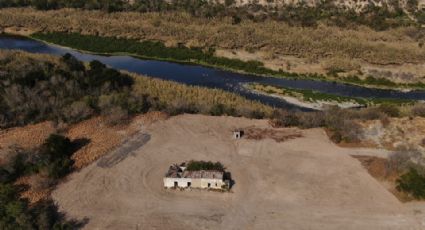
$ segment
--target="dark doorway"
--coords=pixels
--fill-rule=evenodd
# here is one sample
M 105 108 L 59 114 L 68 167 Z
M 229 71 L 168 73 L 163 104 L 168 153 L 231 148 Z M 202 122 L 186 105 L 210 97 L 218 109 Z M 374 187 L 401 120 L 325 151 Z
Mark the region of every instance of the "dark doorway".
M 209 184 L 208 182 L 208 188 L 212 187 L 211 186 L 210 182 Z
M 174 183 L 174 187 L 178 187 L 178 182 L 176 180 Z
M 187 187 L 191 187 L 191 182 L 187 182 Z

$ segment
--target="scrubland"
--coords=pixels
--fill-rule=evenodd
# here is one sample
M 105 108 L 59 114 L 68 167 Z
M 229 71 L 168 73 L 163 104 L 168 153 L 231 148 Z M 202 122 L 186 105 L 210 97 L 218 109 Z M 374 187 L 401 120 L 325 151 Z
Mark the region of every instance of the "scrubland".
M 268 20 L 262 22 L 244 21 L 236 25 L 232 23 L 232 19 L 227 17 L 219 17 L 210 19 L 191 16 L 190 14 L 179 12 L 151 13 L 120 12 L 114 13 L 108 13 L 101 11 L 85 11 L 73 9 L 66 9 L 46 11 L 39 11 L 28 8 L 8 8 L 0 10 L 0 26 L 4 28 L 11 27 L 27 27 L 34 31 L 49 32 L 71 32 L 94 35 L 127 38 L 143 40 L 157 40 L 162 41 L 171 46 L 175 46 L 180 43 L 190 47 L 210 47 L 233 50 L 264 51 L 268 53 L 270 57 L 282 55 L 291 55 L 308 59 L 312 62 L 331 57 L 339 62 L 327 61 L 326 68 L 347 67 L 347 62 L 357 63 L 363 61 L 370 63 L 384 65 L 388 64 L 421 63 L 425 60 L 425 48 L 423 48 L 424 31 L 415 27 L 402 27 L 380 31 L 376 31 L 364 26 L 357 26 L 353 28 L 344 28 L 322 25 L 315 27 L 307 27 L 291 26 L 283 22 Z M 350 64 L 350 68 L 356 65 Z
M 1 73 L 3 77 L 0 81 L 2 88 L 0 92 L 0 127 L 6 127 L 17 126 L 47 120 L 53 120 L 57 122 L 73 123 L 86 119 L 94 115 L 103 115 L 111 117 L 111 122 L 125 121 L 129 117 L 135 114 L 155 110 L 165 111 L 171 114 L 188 113 L 200 113 L 216 115 L 228 114 L 237 116 L 262 117 L 271 114 L 272 108 L 256 102 L 248 100 L 235 94 L 216 89 L 210 89 L 183 85 L 128 73 L 123 73 L 109 68 L 97 61 L 84 64 L 68 54 L 60 58 L 51 56 L 30 54 L 21 52 L 0 51 L 0 59 Z

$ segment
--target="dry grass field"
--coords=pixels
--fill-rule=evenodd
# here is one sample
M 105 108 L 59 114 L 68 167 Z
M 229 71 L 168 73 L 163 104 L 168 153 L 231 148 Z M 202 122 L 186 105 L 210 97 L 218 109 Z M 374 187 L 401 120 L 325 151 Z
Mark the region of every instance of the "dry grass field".
M 377 147 L 381 148 L 385 148 L 391 150 L 395 150 L 398 148 L 409 148 L 413 147 L 422 151 L 424 150 L 425 144 L 425 119 L 422 117 L 418 117 L 410 118 L 406 117 L 404 118 L 393 118 L 389 120 L 386 124 L 379 120 L 375 120 L 367 121 L 362 123 L 363 135 L 363 141 L 366 142 L 371 143 Z
M 258 140 L 246 139 L 236 140 L 232 139 L 232 130 L 238 128 L 272 129 L 266 120 L 251 120 L 243 118 L 221 117 L 211 117 L 199 115 L 181 115 L 143 127 L 140 131 L 150 136 L 149 140 L 135 150 L 127 146 L 121 151 L 113 151 L 104 158 L 73 174 L 53 192 L 53 198 L 68 216 L 81 219 L 88 218 L 88 223 L 84 229 L 327 229 L 424 229 L 423 204 L 407 205 L 401 203 L 377 181 L 371 177 L 358 161 L 348 155 L 362 155 L 373 154 L 380 150 L 360 149 L 346 149 L 338 147 L 329 141 L 322 129 L 303 130 L 289 129 L 275 129 L 276 132 L 302 132 L 302 136 L 280 142 L 267 138 Z M 190 159 L 201 160 L 221 161 L 232 174 L 235 184 L 230 192 L 226 193 L 202 191 L 176 191 L 163 189 L 162 177 L 170 164 Z M 137 139 L 131 142 L 138 145 Z
M 260 22 L 244 21 L 240 24 L 233 26 L 231 18 L 217 18 L 209 19 L 193 17 L 184 13 L 138 13 L 124 12 L 111 14 L 98 11 L 87 11 L 68 9 L 45 11 L 38 11 L 31 9 L 0 9 L 0 28 L 8 29 L 12 28 L 19 33 L 28 33 L 32 31 L 55 32 L 73 32 L 93 35 L 129 38 L 141 40 L 157 40 L 165 42 L 168 46 L 175 46 L 180 43 L 190 47 L 216 47 L 218 55 L 248 60 L 258 60 L 264 62 L 268 68 L 304 73 L 308 72 L 323 73 L 333 69 L 342 69 L 352 73 L 385 77 L 395 81 L 419 81 L 425 74 L 425 47 L 419 45 L 424 43 L 423 32 L 420 28 L 404 27 L 378 32 L 366 27 L 348 28 L 346 29 L 322 25 L 315 27 L 302 27 L 290 26 L 282 22 L 270 21 Z
M 108 123 L 108 119 L 104 117 L 96 117 L 71 125 L 59 128 L 51 122 L 44 122 L 33 125 L 29 125 L 22 127 L 0 130 L 0 164 L 9 160 L 13 155 L 13 149 L 33 150 L 41 146 L 51 133 L 61 132 L 72 141 L 83 140 L 87 142 L 73 154 L 72 158 L 74 161 L 74 169 L 79 170 L 126 142 L 134 135 L 138 133 L 141 127 L 148 125 L 156 121 L 167 119 L 168 115 L 161 112 L 150 112 L 145 114 L 134 117 L 127 123 L 112 126 Z M 15 183 L 21 185 L 28 185 L 29 189 L 22 193 L 22 197 L 27 198 L 33 204 L 48 197 L 52 189 L 48 188 L 39 189 L 34 186 L 36 176 L 24 176 Z

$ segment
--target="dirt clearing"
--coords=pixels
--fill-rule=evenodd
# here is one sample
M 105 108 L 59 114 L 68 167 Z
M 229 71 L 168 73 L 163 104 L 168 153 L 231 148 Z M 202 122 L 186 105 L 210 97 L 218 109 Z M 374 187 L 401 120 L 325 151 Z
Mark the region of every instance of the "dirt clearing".
M 232 138 L 232 130 L 251 127 L 262 129 L 272 129 L 266 121 L 227 117 L 212 117 L 197 115 L 183 115 L 160 121 L 140 130 L 150 136 L 148 142 L 143 134 L 140 138 L 143 143 L 135 150 L 127 146 L 131 154 L 120 155 L 118 162 L 102 168 L 95 163 L 72 175 L 53 192 L 53 197 L 60 207 L 70 217 L 81 219 L 86 218 L 90 219 L 85 229 L 324 229 L 328 230 L 337 229 L 424 229 L 424 214 L 402 204 L 364 169 L 359 161 L 348 155 L 358 153 L 355 149 L 346 149 L 338 147 L 329 141 L 323 130 L 319 129 L 300 131 L 303 136 L 281 142 L 277 142 L 269 138 L 258 140 L 244 139 L 236 140 Z M 190 160 L 221 161 L 231 173 L 235 183 L 230 193 L 224 193 L 201 191 L 176 191 L 163 189 L 162 179 L 170 164 Z M 114 151 L 97 161 L 113 156 Z M 362 149 L 363 154 L 368 149 Z

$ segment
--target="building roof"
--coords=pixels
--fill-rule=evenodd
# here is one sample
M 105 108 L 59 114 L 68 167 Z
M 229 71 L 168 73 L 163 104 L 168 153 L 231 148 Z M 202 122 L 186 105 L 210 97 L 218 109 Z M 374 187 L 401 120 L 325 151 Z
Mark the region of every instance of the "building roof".
M 201 170 L 199 171 L 184 171 L 182 175 L 183 178 L 199 178 L 216 179 L 223 179 L 223 172 L 214 170 Z
M 165 176 L 165 177 L 170 178 L 194 178 L 217 179 L 223 179 L 224 174 L 222 171 L 212 170 L 208 170 L 190 171 L 182 170 L 180 166 L 176 165 L 172 165 L 169 169 Z

